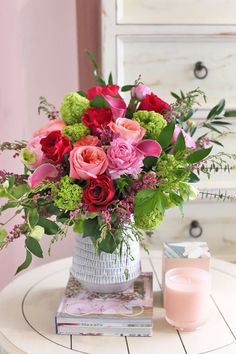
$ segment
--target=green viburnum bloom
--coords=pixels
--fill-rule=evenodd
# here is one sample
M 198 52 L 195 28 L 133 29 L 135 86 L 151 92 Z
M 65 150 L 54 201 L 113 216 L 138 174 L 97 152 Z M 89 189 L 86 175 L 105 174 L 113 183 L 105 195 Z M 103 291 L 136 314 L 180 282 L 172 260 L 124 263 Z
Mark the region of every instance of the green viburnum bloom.
M 36 154 L 32 151 L 26 148 L 23 148 L 20 153 L 20 157 L 22 162 L 26 165 L 33 164 L 36 162 Z
M 138 218 L 135 214 L 135 210 L 134 212 L 134 216 L 135 226 L 136 226 L 141 229 L 148 231 L 148 230 L 152 230 L 160 226 L 160 225 L 163 220 L 164 214 L 160 212 L 159 208 L 157 207 L 156 207 L 149 213 L 143 213 L 141 216 L 139 213 Z
M 133 119 L 139 123 L 142 127 L 146 129 L 146 132 L 151 138 L 156 140 L 159 136 L 162 130 L 166 127 L 167 123 L 166 121 L 161 114 L 157 113 L 153 111 L 144 111 L 141 110 L 136 112 L 133 115 Z
M 86 110 L 89 106 L 89 100 L 75 92 L 71 92 L 65 96 L 61 106 L 60 108 L 60 112 L 63 119 L 67 125 L 72 125 L 76 123 L 81 122 L 81 116 Z
M 173 189 L 179 189 L 180 185 L 180 182 L 187 182 L 189 177 L 190 171 L 186 168 L 186 164 L 184 161 L 175 159 L 174 155 L 168 154 L 167 154 L 163 156 L 161 160 L 157 162 L 156 171 L 157 178 L 161 181 L 162 181 L 162 186 L 161 184 L 162 190 L 164 190 L 169 191 Z
M 83 137 L 89 134 L 90 132 L 89 128 L 82 123 L 75 123 L 77 124 L 66 126 L 66 127 L 62 129 L 62 135 L 67 136 L 72 143 L 74 143 L 79 140 Z
M 57 207 L 61 209 L 68 210 L 74 210 L 78 208 L 81 202 L 83 190 L 79 185 L 75 184 L 75 182 L 70 177 L 66 176 L 61 178 L 60 182 L 52 187 L 53 197 L 53 199 Z

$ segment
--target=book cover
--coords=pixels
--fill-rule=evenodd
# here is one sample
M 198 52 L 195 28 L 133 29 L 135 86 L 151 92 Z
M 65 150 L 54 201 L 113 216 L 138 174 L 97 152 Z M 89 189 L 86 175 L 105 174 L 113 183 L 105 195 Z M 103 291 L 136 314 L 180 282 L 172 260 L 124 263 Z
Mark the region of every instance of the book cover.
M 105 294 L 90 292 L 80 286 L 79 282 L 71 276 L 67 285 L 65 293 L 57 312 L 56 317 L 56 325 L 57 333 L 62 334 L 107 335 L 118 335 L 147 336 L 151 335 L 152 327 L 153 301 L 152 278 L 152 273 L 142 273 L 130 288 L 120 293 L 115 293 Z

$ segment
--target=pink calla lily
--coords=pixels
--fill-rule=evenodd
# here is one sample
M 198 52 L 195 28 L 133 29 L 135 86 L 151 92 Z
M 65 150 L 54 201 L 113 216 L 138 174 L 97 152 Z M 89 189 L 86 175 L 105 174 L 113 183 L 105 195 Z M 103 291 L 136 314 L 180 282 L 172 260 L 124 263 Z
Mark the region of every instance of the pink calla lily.
M 144 139 L 146 140 L 143 140 L 136 145 L 136 149 L 137 149 L 145 156 L 151 156 L 156 157 L 160 156 L 161 152 L 162 152 L 162 148 L 160 144 L 157 141 L 149 139 Z
M 53 165 L 49 163 L 45 163 L 40 166 L 29 176 L 28 180 L 28 184 L 30 187 L 31 188 L 35 188 L 41 184 L 43 182 L 51 178 L 54 178 L 58 176 L 58 172 L 57 168 Z
M 115 120 L 120 117 L 125 117 L 126 107 L 127 109 L 126 104 L 123 99 L 119 98 L 113 98 L 113 97 L 108 95 L 104 95 L 105 100 L 106 100 L 110 107 L 113 115 L 113 119 Z

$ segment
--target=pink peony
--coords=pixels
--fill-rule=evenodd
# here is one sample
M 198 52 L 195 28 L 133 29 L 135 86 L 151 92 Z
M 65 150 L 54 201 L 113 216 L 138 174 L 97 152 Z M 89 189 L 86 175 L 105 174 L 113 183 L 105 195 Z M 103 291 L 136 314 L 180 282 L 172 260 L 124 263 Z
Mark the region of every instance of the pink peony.
M 35 157 L 35 161 L 33 163 L 27 164 L 26 165 L 29 169 L 33 170 L 37 168 L 39 166 L 45 161 L 43 152 L 41 148 L 41 144 L 40 143 L 41 137 L 38 136 L 34 138 L 27 144 L 26 149 L 33 153 Z
M 41 137 L 46 136 L 50 133 L 54 131 L 61 131 L 66 125 L 64 121 L 60 119 L 55 119 L 50 121 L 46 124 L 46 125 L 36 131 L 33 136 L 35 137 L 39 136 Z
M 58 175 L 58 171 L 55 166 L 49 163 L 45 163 L 40 166 L 29 176 L 28 180 L 28 184 L 30 187 L 31 188 L 35 188 L 41 184 L 42 183 L 53 178 L 56 178 Z
M 91 146 L 84 146 L 76 147 L 71 151 L 69 159 L 70 163 L 70 177 L 76 179 L 80 179 L 80 178 L 84 179 L 97 178 L 97 176 L 103 174 L 106 170 L 108 166 L 108 162 L 107 157 L 103 149 L 99 147 L 89 145 Z
M 141 83 L 139 83 L 139 84 L 133 87 L 131 91 L 131 94 L 133 98 L 135 98 L 140 101 L 144 99 L 145 98 L 147 94 L 151 94 L 151 89 L 143 84 Z
M 145 135 L 146 131 L 147 130 L 142 127 L 141 127 L 139 123 L 133 120 L 125 118 L 118 118 L 115 122 L 111 122 L 109 125 L 110 128 L 114 133 L 119 134 L 120 137 L 133 143 L 137 143 L 142 140 L 143 136 Z
M 122 138 L 118 138 L 113 140 L 110 145 L 107 151 L 107 156 L 109 164 L 108 165 L 108 172 L 112 179 L 118 178 L 122 175 L 126 174 L 135 176 L 142 171 L 143 161 L 144 156 L 136 147 L 132 145 L 132 143 Z
M 172 143 L 176 143 L 178 136 L 182 130 L 183 135 L 185 139 L 186 148 L 187 147 L 192 149 L 196 149 L 196 144 L 195 142 L 189 134 L 188 134 L 182 129 L 178 126 L 176 124 L 172 139 Z
M 74 144 L 74 147 L 87 146 L 96 146 L 98 143 L 98 137 L 96 136 L 88 135 L 82 138 Z

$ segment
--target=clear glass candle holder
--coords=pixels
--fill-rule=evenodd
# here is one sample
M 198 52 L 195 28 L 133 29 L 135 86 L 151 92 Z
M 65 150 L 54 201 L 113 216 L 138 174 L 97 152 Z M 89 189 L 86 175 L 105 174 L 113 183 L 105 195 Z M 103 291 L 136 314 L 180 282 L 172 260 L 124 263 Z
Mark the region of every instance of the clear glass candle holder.
M 164 298 L 167 322 L 178 329 L 188 331 L 194 330 L 200 328 L 207 320 L 209 316 L 210 290 L 211 286 L 210 273 L 202 269 L 190 267 L 183 268 L 175 268 L 168 271 L 165 276 L 165 285 Z

